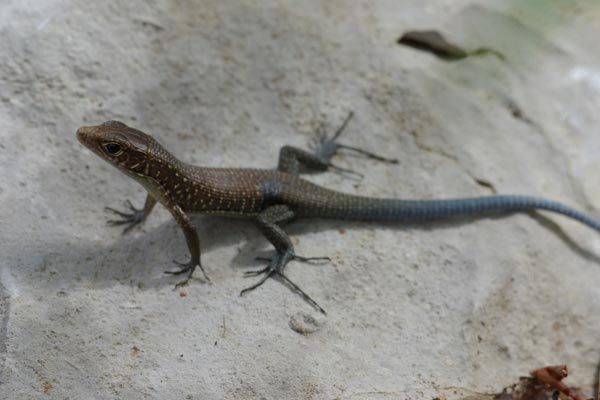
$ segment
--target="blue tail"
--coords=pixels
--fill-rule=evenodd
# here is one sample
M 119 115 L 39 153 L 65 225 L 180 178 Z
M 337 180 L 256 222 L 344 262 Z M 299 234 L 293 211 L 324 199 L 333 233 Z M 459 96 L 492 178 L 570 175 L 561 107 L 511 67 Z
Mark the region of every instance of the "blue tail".
M 320 209 L 322 217 L 371 221 L 417 221 L 443 219 L 458 216 L 476 216 L 498 212 L 515 212 L 520 211 L 543 210 L 549 211 L 564 215 L 580 222 L 600 232 L 600 221 L 586 214 L 558 202 L 536 197 L 513 195 L 507 195 L 471 198 L 438 200 L 404 200 L 369 198 L 351 195 L 336 199 L 335 203 Z

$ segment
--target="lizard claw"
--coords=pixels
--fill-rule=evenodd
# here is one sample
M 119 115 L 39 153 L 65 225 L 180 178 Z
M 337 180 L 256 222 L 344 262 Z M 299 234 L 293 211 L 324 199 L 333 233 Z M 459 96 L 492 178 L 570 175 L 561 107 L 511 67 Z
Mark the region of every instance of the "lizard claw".
M 244 275 L 247 276 L 256 276 L 265 273 L 267 273 L 269 269 L 269 266 L 266 267 L 258 270 L 256 270 L 244 271 Z M 245 289 L 241 292 L 247 291 L 247 289 Z M 267 259 L 266 259 L 267 261 L 269 260 Z
M 309 263 L 316 261 L 321 261 L 330 262 L 331 258 L 326 256 L 318 257 L 305 257 L 294 254 L 291 257 L 291 259 Z M 264 273 L 268 267 L 267 267 L 260 270 L 250 271 L 243 272 L 246 274 L 249 275 L 254 275 Z M 258 261 L 263 261 L 270 262 L 273 257 L 269 258 L 270 257 L 263 257 L 259 256 L 254 259 Z
M 259 287 L 268 279 L 276 275 L 289 287 L 298 294 L 308 303 L 322 313 L 326 314 L 325 310 L 296 284 L 292 281 L 283 273 L 283 269 L 289 261 L 293 259 L 308 262 L 318 260 L 330 260 L 329 257 L 303 257 L 295 255 L 292 251 L 278 253 L 271 257 L 267 266 L 264 269 L 248 271 L 243 274 L 246 276 L 256 276 L 261 274 L 265 274 L 258 282 L 244 289 L 240 293 L 241 296 Z
M 369 158 L 379 161 L 392 164 L 398 164 L 399 160 L 397 159 L 389 158 L 381 156 L 359 148 L 342 144 L 338 144 L 338 148 L 353 151 L 359 154 L 361 154 Z
M 193 266 L 188 263 L 181 263 L 175 260 L 172 262 L 178 265 L 183 267 L 182 268 L 177 270 L 171 271 L 169 270 L 163 272 L 166 274 L 175 275 L 179 275 L 187 272 L 194 269 Z
M 335 165 L 335 164 L 328 162 L 327 166 L 333 170 L 338 172 L 341 174 L 353 175 L 358 180 L 362 180 L 364 177 L 364 175 L 360 173 L 353 170 L 344 168 Z
M 186 263 L 182 263 L 175 260 L 172 261 L 183 268 L 173 271 L 164 271 L 165 274 L 176 275 L 184 274 L 185 273 L 189 273 L 186 279 L 176 284 L 175 287 L 176 288 L 186 285 L 191 278 L 196 268 L 199 267 L 202 272 L 204 277 L 207 282 L 211 282 L 210 278 L 209 278 L 200 262 L 191 261 Z
M 127 225 L 124 229 L 122 233 L 125 234 L 137 225 L 144 221 L 144 211 L 140 209 L 135 208 L 132 203 L 128 200 L 126 200 L 125 204 L 131 211 L 130 213 L 117 210 L 110 207 L 105 207 L 105 210 L 110 212 L 122 218 L 117 220 L 108 220 L 107 223 L 108 225 L 113 226 Z
M 310 263 L 315 261 L 320 262 L 318 261 L 330 262 L 331 258 L 326 256 L 318 257 L 305 257 L 299 256 L 294 254 L 292 258 L 299 261 Z
M 338 143 L 337 140 L 348 124 L 354 114 L 351 110 L 342 124 L 331 137 L 328 137 L 322 125 L 318 127 L 316 136 L 312 143 L 316 157 L 331 169 L 338 172 L 353 175 L 359 179 L 361 179 L 365 176 L 355 171 L 339 167 L 331 163 L 331 158 L 341 149 L 349 150 L 367 157 L 373 159 L 383 162 L 397 164 L 398 160 L 381 156 L 359 148 Z
M 322 124 L 317 129 L 317 133 L 311 145 L 314 149 L 315 154 L 323 163 L 330 164 L 331 159 L 337 152 L 341 145 L 335 141 L 345 128 L 353 115 L 351 111 L 348 116 L 340 128 L 336 131 L 332 137 L 328 137 Z
M 190 277 L 187 278 L 175 284 L 174 289 L 177 289 L 181 287 L 187 286 L 189 282 L 190 278 Z

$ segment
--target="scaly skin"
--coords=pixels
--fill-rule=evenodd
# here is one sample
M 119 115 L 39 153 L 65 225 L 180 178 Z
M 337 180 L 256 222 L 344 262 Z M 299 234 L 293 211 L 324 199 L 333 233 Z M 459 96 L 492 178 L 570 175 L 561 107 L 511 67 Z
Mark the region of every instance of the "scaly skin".
M 600 231 L 600 222 L 587 215 L 560 203 L 541 198 L 525 196 L 501 196 L 440 200 L 405 200 L 372 198 L 341 193 L 321 187 L 299 177 L 301 168 L 323 171 L 332 169 L 347 173 L 354 173 L 331 164 L 330 159 L 339 149 L 347 149 L 384 162 L 396 162 L 356 148 L 340 144 L 335 141 L 352 116 L 352 112 L 331 139 L 321 135 L 319 146 L 315 154 L 289 146 L 283 147 L 280 152 L 278 170 L 196 167 L 179 161 L 150 136 L 117 121 L 109 121 L 97 126 L 83 127 L 76 132 L 79 141 L 99 156 L 144 186 L 148 194 L 143 210 L 136 209 L 129 203 L 131 214 L 107 208 L 123 219 L 108 222 L 114 225 L 126 225 L 125 232 L 144 221 L 158 201 L 169 210 L 184 232 L 192 259 L 187 263 L 178 263 L 182 269 L 166 272 L 176 274 L 187 273 L 187 278 L 177 286 L 187 283 L 197 266 L 208 280 L 200 261 L 200 247 L 197 233 L 187 214 L 213 214 L 253 218 L 261 232 L 275 247 L 276 253 L 268 262 L 267 268 L 247 273 L 253 275 L 264 274 L 258 283 L 242 291 L 241 295 L 259 286 L 272 275 L 278 276 L 312 305 L 324 313 L 321 307 L 283 274 L 284 267 L 291 260 L 310 261 L 327 257 L 305 258 L 296 255 L 289 237 L 280 226 L 294 219 L 310 217 L 373 221 L 416 221 L 447 218 L 457 216 L 475 216 L 498 212 L 524 211 L 538 209 L 546 210 L 565 215 Z

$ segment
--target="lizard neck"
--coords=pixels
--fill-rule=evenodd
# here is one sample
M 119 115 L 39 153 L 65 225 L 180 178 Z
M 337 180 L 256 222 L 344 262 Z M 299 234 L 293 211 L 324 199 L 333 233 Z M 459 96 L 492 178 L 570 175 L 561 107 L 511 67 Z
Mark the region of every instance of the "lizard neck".
M 162 198 L 169 197 L 181 186 L 189 182 L 188 172 L 189 166 L 179 160 L 155 141 L 151 141 L 148 145 L 148 150 L 144 158 L 139 160 L 131 165 L 129 169 L 124 171 L 130 176 L 143 185 L 150 194 L 163 203 Z
M 192 166 L 179 160 L 157 143 L 152 143 L 149 147 L 146 160 L 136 167 L 137 179 L 151 195 L 164 205 L 175 204 L 179 206 L 184 210 L 196 210 L 201 211 L 209 207 L 209 202 L 204 200 L 210 199 L 212 190 L 208 180 L 201 179 L 202 168 Z

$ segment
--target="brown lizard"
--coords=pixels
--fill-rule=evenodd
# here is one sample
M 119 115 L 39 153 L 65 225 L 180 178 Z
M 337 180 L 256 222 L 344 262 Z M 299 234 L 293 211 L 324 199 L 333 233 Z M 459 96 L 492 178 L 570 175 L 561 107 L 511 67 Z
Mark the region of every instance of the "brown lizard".
M 114 225 L 126 225 L 125 232 L 144 221 L 158 201 L 168 209 L 184 232 L 191 257 L 188 263 L 177 263 L 182 267 L 178 270 L 165 272 L 172 274 L 187 274 L 187 278 L 177 285 L 186 284 L 198 266 L 206 276 L 200 261 L 200 248 L 198 236 L 188 214 L 213 214 L 253 218 L 262 233 L 275 248 L 276 254 L 268 260 L 268 266 L 258 271 L 248 271 L 250 275 L 264 275 L 257 283 L 243 290 L 242 294 L 258 287 L 273 275 L 277 275 L 320 311 L 325 311 L 295 284 L 283 274 L 283 269 L 290 260 L 308 261 L 327 257 L 300 257 L 295 252 L 291 240 L 281 226 L 294 219 L 311 217 L 374 221 L 417 221 L 448 218 L 456 216 L 475 216 L 498 212 L 509 212 L 542 209 L 565 215 L 600 231 L 600 222 L 585 214 L 560 203 L 539 197 L 507 195 L 439 200 L 408 200 L 375 198 L 346 194 L 318 186 L 300 177 L 301 167 L 322 171 L 332 168 L 349 172 L 332 164 L 330 160 L 339 149 L 346 149 L 363 154 L 371 158 L 387 162 L 397 162 L 363 150 L 335 142 L 352 116 L 352 112 L 331 139 L 323 135 L 315 153 L 288 146 L 281 148 L 277 170 L 197 167 L 178 160 L 149 135 L 116 121 L 109 121 L 97 126 L 82 127 L 76 132 L 79 141 L 99 156 L 141 184 L 149 192 L 142 210 L 135 209 L 128 201 L 130 213 L 107 208 L 123 218 L 110 223 Z

